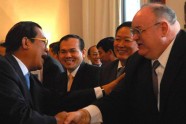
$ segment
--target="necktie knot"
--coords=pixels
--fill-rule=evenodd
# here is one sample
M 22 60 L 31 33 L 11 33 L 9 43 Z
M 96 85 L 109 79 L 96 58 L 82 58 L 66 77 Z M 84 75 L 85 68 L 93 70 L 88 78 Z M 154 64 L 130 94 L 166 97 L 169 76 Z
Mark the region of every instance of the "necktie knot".
M 157 69 L 157 68 L 160 64 L 158 60 L 156 60 L 153 62 L 152 69 L 153 73 L 156 75 L 157 75 L 155 70 Z
M 117 72 L 117 77 L 118 77 L 124 72 L 124 68 L 126 67 L 122 66 L 124 67 L 120 67 Z
M 156 60 L 154 61 L 152 67 L 154 71 L 160 64 L 158 60 Z
M 26 82 L 28 89 L 30 89 L 30 73 L 27 73 L 25 76 Z

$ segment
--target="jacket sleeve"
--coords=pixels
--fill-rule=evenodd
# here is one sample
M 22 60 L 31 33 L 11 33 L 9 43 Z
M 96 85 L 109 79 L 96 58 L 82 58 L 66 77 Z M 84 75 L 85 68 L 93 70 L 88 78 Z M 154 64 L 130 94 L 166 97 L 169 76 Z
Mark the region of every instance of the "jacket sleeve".
M 22 88 L 20 82 L 21 80 L 20 79 L 13 68 L 8 62 L 1 58 L 0 59 L 0 104 L 0 122 L 5 122 L 8 124 L 14 123 L 25 124 L 56 124 L 56 121 L 54 117 L 45 115 L 42 114 L 37 111 L 35 111 L 29 103 L 28 99 L 25 98 L 25 94 L 23 92 L 23 86 Z

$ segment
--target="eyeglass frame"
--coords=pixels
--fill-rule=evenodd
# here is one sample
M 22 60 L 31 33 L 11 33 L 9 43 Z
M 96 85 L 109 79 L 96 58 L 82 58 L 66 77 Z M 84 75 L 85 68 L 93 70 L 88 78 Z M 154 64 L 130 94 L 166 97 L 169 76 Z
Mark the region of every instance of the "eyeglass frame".
M 40 38 L 34 37 L 36 38 L 30 38 L 28 39 L 35 40 L 39 40 L 42 41 L 47 47 L 48 41 L 48 39 L 44 38 Z
M 161 22 L 158 22 L 144 29 L 134 28 L 131 29 L 132 34 L 134 35 L 137 34 L 135 35 L 140 35 L 145 31 L 153 27 L 154 26 L 159 25 L 157 24 L 161 24 Z

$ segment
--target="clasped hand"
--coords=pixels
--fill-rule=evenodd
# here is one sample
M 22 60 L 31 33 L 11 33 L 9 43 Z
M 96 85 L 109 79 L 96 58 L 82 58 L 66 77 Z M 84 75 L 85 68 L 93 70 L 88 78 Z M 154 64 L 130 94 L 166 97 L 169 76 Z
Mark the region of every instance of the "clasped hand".
M 57 119 L 57 124 L 89 124 L 90 122 L 90 116 L 87 110 L 81 109 L 80 110 L 72 112 L 66 113 L 68 112 L 61 112 L 56 115 L 55 114 L 56 121 Z

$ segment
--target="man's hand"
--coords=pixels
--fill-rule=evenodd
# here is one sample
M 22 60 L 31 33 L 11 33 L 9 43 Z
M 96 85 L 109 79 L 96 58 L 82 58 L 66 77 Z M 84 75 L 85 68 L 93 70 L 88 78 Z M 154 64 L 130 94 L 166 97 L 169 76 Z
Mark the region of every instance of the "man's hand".
M 67 116 L 67 112 L 61 112 L 57 114 L 56 113 L 55 118 L 56 118 L 57 124 L 63 124 Z
M 122 74 L 114 80 L 111 82 L 107 84 L 102 86 L 102 87 L 104 90 L 106 94 L 107 95 L 111 94 L 110 93 L 121 80 L 125 77 L 125 73 Z
M 64 124 L 89 124 L 90 122 L 90 118 L 91 120 L 90 115 L 87 110 L 83 109 L 80 109 L 80 110 L 73 112 L 69 112 L 65 121 Z

